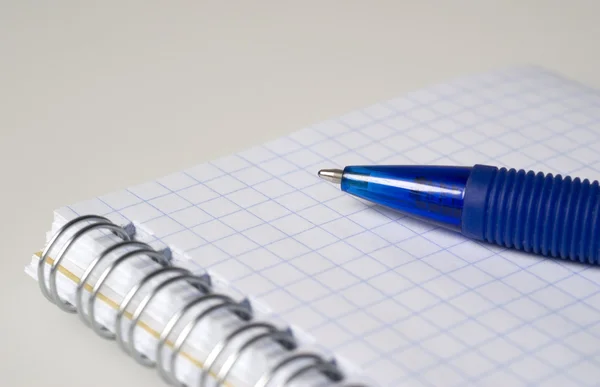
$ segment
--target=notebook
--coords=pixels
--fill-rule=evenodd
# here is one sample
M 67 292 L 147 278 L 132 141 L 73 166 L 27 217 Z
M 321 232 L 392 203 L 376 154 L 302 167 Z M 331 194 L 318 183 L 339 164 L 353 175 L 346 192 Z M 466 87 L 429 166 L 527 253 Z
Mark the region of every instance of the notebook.
M 354 198 L 315 176 L 318 169 L 360 164 L 423 164 L 470 165 L 481 163 L 600 179 L 600 92 L 540 67 L 516 67 L 465 76 L 384 101 L 296 131 L 279 139 L 137 185 L 56 209 L 45 250 L 36 252 L 26 270 L 57 305 L 82 319 L 99 337 L 112 340 L 133 359 L 132 363 L 155 368 L 166 383 L 194 386 L 355 386 L 373 387 L 424 386 L 548 386 L 597 385 L 600 375 L 600 272 L 596 267 L 542 258 L 488 244 L 479 243 Z

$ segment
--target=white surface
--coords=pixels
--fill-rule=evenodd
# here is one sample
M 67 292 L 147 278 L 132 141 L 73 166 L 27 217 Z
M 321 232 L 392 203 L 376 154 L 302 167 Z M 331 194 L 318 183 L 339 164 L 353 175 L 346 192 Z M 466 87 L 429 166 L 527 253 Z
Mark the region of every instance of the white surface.
M 40 248 L 55 207 L 150 179 L 254 145 L 319 121 L 453 76 L 510 64 L 536 63 L 599 87 L 598 5 L 590 2 L 529 2 L 527 8 L 518 2 L 483 7 L 470 1 L 451 6 L 435 4 L 403 5 L 398 2 L 339 2 L 305 2 L 300 6 L 268 4 L 242 6 L 133 4 L 108 6 L 36 5 L 20 2 L 4 5 L 0 18 L 2 60 L 0 64 L 0 151 L 2 174 L 5 179 L 2 201 L 4 216 L 11 221 L 1 224 L 4 263 L 2 287 L 3 312 L 0 379 L 9 385 L 161 385 L 154 372 L 144 370 L 120 352 L 114 343 L 101 341 L 75 318 L 48 304 L 22 269 L 32 252 Z M 62 171 L 60 185 L 53 178 L 54 171 Z
M 466 238 L 355 199 L 317 176 L 318 169 L 334 166 L 376 164 L 495 165 L 600 180 L 600 89 L 589 88 L 537 67 L 517 67 L 463 77 L 374 104 L 307 127 L 286 136 L 137 185 L 72 204 L 59 210 L 60 217 L 68 220 L 91 213 L 108 217 L 117 224 L 136 223 L 144 242 L 148 233 L 155 248 L 171 247 L 176 264 L 207 272 L 229 293 L 248 296 L 255 308 L 291 327 L 303 343 L 314 343 L 322 354 L 333 357 L 349 372 L 358 369 L 371 387 L 422 386 L 506 385 L 575 386 L 600 378 L 600 311 L 596 305 L 600 290 L 600 270 L 560 260 L 548 260 Z

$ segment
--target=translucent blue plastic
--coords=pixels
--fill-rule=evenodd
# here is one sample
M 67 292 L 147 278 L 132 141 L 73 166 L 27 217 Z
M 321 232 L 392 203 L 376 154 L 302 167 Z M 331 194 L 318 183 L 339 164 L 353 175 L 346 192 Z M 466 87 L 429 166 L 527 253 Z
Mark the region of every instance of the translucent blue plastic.
M 341 185 L 342 190 L 358 197 L 402 212 L 412 217 L 460 232 L 466 183 L 471 171 L 471 167 L 437 166 L 349 166 L 344 169 Z
M 595 264 L 600 263 L 600 184 L 596 181 L 571 177 L 481 165 L 469 167 L 425 166 L 351 166 L 344 169 L 341 185 L 342 190 L 361 198 L 396 210 L 415 218 L 460 232 L 467 237 L 545 256 Z

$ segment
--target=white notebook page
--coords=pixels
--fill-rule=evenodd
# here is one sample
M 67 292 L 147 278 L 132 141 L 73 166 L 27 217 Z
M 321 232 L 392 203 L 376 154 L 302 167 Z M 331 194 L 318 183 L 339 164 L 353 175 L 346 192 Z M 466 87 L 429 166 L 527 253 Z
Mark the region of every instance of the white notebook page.
M 551 260 L 468 240 L 459 235 L 430 226 L 354 199 L 316 176 L 317 169 L 356 164 L 433 164 L 470 165 L 480 163 L 574 175 L 592 179 L 600 179 L 600 93 L 537 67 L 523 67 L 473 75 L 385 101 L 303 129 L 271 142 L 134 187 L 68 206 L 58 211 L 67 218 L 90 213 L 105 215 L 119 222 L 132 221 L 173 249 L 177 259 L 189 259 L 295 329 L 347 368 L 355 368 L 378 386 L 546 385 L 550 386 L 595 385 L 600 377 L 600 269 L 559 260 Z

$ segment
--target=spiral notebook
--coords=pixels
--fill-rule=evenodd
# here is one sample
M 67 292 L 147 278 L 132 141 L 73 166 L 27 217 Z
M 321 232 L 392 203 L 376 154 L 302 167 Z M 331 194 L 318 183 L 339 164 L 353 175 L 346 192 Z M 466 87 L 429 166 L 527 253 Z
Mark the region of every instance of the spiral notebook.
M 600 179 L 600 92 L 538 67 L 519 67 L 468 76 L 387 100 L 295 132 L 286 137 L 138 185 L 57 209 L 45 249 L 35 254 L 25 271 L 38 280 L 42 293 L 59 307 L 76 315 L 99 336 L 113 341 L 139 364 L 155 368 L 166 383 L 194 386 L 363 386 L 368 387 L 497 385 L 508 386 L 534 385 L 547 386 L 596 385 L 600 377 L 600 271 L 595 267 L 538 257 L 472 241 L 353 198 L 316 176 L 317 169 L 355 164 L 433 164 L 470 165 L 481 163 L 575 175 L 592 179 Z

